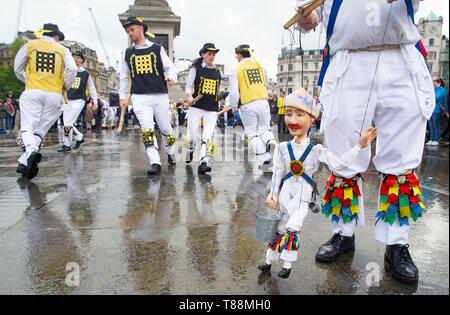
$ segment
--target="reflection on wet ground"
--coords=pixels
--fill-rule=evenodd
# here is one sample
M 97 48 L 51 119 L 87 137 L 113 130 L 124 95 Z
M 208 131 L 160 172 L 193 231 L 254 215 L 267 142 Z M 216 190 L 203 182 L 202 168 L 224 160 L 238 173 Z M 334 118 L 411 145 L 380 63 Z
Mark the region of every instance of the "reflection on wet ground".
M 216 140 L 220 149 L 212 164 L 213 172 L 209 175 L 197 175 L 197 163 L 185 164 L 182 144 L 179 140 L 180 158 L 175 168 L 169 167 L 163 154 L 162 176 L 147 178 L 148 163 L 143 147 L 138 142 L 134 131 L 130 130 L 120 136 L 110 131 L 87 133 L 86 143 L 80 150 L 65 154 L 56 152 L 60 145 L 56 132 L 47 136 L 39 175 L 32 181 L 20 179 L 15 172 L 18 155 L 13 135 L 5 135 L 0 138 L 0 254 L 0 294 L 274 294 L 448 294 L 449 264 L 449 212 L 448 148 L 426 149 L 423 162 L 418 171 L 426 200 L 427 211 L 424 218 L 416 223 L 410 232 L 410 251 L 420 271 L 420 283 L 414 286 L 401 284 L 392 278 L 383 265 L 384 246 L 373 239 L 379 180 L 376 170 L 371 168 L 363 175 L 366 210 L 366 227 L 357 230 L 355 252 L 347 254 L 338 263 L 326 264 L 315 262 L 315 254 L 319 246 L 330 237 L 329 223 L 321 214 L 309 214 L 304 225 L 299 258 L 288 281 L 275 276 L 282 263 L 275 264 L 271 275 L 261 275 L 256 267 L 265 257 L 266 246 L 255 240 L 255 213 L 264 207 L 265 198 L 270 188 L 271 175 L 260 172 L 253 153 L 248 153 L 248 143 L 241 140 L 240 130 L 216 130 Z M 70 286 L 65 282 L 69 272 L 66 267 L 70 261 L 78 264 L 80 271 L 79 286 Z M 317 177 L 319 186 L 323 186 L 329 174 L 326 167 L 321 167 Z M 370 283 L 372 267 L 379 266 L 379 283 Z M 320 140 L 313 134 L 313 141 Z

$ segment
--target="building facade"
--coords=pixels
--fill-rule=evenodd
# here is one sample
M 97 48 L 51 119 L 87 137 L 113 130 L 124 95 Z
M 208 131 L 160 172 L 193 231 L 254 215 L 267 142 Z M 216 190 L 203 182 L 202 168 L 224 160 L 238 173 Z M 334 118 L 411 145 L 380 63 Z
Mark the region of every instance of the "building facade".
M 418 27 L 424 46 L 428 53 L 428 65 L 433 79 L 448 77 L 448 40 L 443 33 L 443 16 L 438 16 L 432 10 L 426 18 L 421 18 L 419 21 Z
M 307 88 L 307 91 L 312 95 L 317 96 L 319 89 L 317 85 L 317 81 L 319 77 L 323 58 L 322 55 L 324 50 L 310 50 L 290 49 L 286 48 L 282 48 L 281 53 L 278 58 L 277 71 L 277 76 L 276 89 L 278 94 L 282 90 L 289 94 L 301 87 Z

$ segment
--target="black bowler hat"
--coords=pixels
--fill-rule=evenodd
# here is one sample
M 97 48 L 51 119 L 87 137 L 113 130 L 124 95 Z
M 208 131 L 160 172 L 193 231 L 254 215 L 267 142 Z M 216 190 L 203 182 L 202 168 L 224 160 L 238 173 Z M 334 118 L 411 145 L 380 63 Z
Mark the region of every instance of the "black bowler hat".
M 205 43 L 203 47 L 199 52 L 200 56 L 204 53 L 206 53 L 208 51 L 212 51 L 217 53 L 221 50 L 220 49 L 216 49 L 214 44 L 212 43 L 206 43 L 206 45 Z
M 85 62 L 85 58 L 84 54 L 80 51 L 76 51 L 72 53 L 73 56 L 77 56 L 81 58 L 83 60 L 83 64 Z
M 126 22 L 123 25 L 123 26 L 125 29 L 130 26 L 133 25 L 138 25 L 143 26 L 144 30 L 144 32 L 145 34 L 148 30 L 148 26 L 144 23 L 142 19 L 138 17 L 128 17 Z
M 235 48 L 235 52 L 236 54 L 240 53 L 244 53 L 245 52 L 250 53 L 250 46 L 246 44 L 242 44 Z
M 44 24 L 43 29 L 42 35 L 49 36 L 51 37 L 56 35 L 59 39 L 59 41 L 63 41 L 65 38 L 64 34 L 61 32 L 56 24 L 46 23 L 48 24 Z
M 155 35 L 149 32 L 148 31 L 148 27 L 144 21 L 139 17 L 128 17 L 126 22 L 122 25 L 125 29 L 130 26 L 133 25 L 138 25 L 143 26 L 144 34 L 152 38 L 155 38 Z

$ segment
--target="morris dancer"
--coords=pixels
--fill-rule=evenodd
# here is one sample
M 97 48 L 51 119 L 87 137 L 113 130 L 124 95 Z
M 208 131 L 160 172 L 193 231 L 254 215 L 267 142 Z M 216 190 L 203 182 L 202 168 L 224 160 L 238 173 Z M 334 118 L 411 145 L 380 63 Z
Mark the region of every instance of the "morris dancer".
M 186 92 L 190 108 L 187 115 L 187 134 L 188 150 L 186 158 L 186 164 L 192 161 L 196 143 L 195 139 L 198 134 L 201 120 L 203 120 L 203 131 L 201 137 L 202 142 L 201 146 L 199 167 L 197 173 L 204 174 L 211 171 L 211 167 L 208 165 L 207 154 L 213 146 L 213 135 L 217 120 L 217 113 L 219 108 L 218 101 L 218 97 L 221 78 L 221 74 L 219 70 L 214 67 L 215 56 L 220 50 L 215 48 L 215 44 L 208 43 L 203 46 L 199 53 L 200 57 L 194 61 L 190 69 L 186 86 Z M 203 95 L 200 100 L 194 101 L 199 95 Z
M 249 45 L 240 45 L 235 49 L 236 57 L 239 63 L 236 68 L 230 73 L 230 94 L 226 102 L 233 108 L 233 112 L 237 112 L 238 107 L 244 130 L 250 142 L 251 146 L 259 161 L 263 162 L 263 170 L 268 172 L 272 161 L 271 155 L 276 145 L 276 141 L 274 136 L 270 130 L 270 123 L 271 119 L 267 88 L 268 77 L 267 73 L 258 61 L 254 58 L 253 53 Z
M 43 155 L 38 152 L 44 137 L 53 124 L 57 121 L 61 114 L 61 105 L 63 101 L 63 86 L 67 90 L 71 87 L 75 80 L 78 70 L 72 55 L 69 50 L 57 42 L 64 40 L 64 36 L 56 24 L 44 24 L 43 30 L 36 32 L 38 39 L 30 41 L 19 50 L 15 58 L 14 67 L 16 75 L 25 85 L 25 89 L 20 98 L 20 123 L 21 129 L 19 133 L 24 152 L 19 159 L 19 164 L 16 171 L 31 179 L 37 175 L 39 170 L 38 165 Z
M 97 106 L 97 92 L 92 79 L 89 73 L 82 65 L 85 61 L 85 55 L 79 51 L 73 53 L 74 60 L 78 68 L 77 76 L 75 82 L 71 87 L 67 93 L 68 104 L 66 104 L 63 110 L 64 134 L 64 143 L 62 148 L 57 152 L 66 152 L 71 151 L 71 146 L 73 134 L 75 134 L 76 145 L 72 148 L 78 149 L 82 143 L 84 143 L 83 135 L 74 125 L 74 124 L 84 107 L 87 99 L 87 92 L 94 101 L 95 106 Z
M 122 110 L 126 110 L 128 105 L 127 94 L 131 92 L 131 102 L 133 106 L 133 110 L 141 126 L 140 136 L 147 152 L 151 167 L 147 175 L 158 175 L 161 171 L 161 162 L 158 150 L 158 144 L 155 136 L 154 117 L 160 129 L 166 152 L 168 156 L 168 164 L 175 166 L 175 148 L 174 144 L 176 140 L 168 115 L 169 103 L 167 84 L 174 85 L 177 79 L 177 70 L 162 46 L 151 42 L 146 38 L 146 34 L 154 36 L 148 32 L 148 26 L 138 17 L 129 17 L 123 26 L 132 41 L 132 46 L 123 53 L 120 77 L 120 105 Z M 129 92 L 129 79 L 131 75 L 131 89 Z

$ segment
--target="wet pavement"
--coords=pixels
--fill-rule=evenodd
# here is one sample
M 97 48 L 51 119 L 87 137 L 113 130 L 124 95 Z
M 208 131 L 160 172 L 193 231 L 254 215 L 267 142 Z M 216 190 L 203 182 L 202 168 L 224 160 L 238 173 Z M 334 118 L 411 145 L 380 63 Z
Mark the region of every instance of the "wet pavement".
M 195 295 L 218 294 L 222 295 L 353 294 L 449 294 L 449 161 L 448 148 L 425 149 L 423 163 L 418 170 L 427 208 L 424 218 L 415 223 L 410 233 L 410 252 L 420 271 L 419 285 L 406 285 L 398 282 L 384 269 L 383 259 L 385 246 L 373 239 L 379 177 L 373 167 L 363 175 L 367 226 L 356 231 L 356 252 L 344 255 L 338 263 L 326 264 L 315 262 L 315 254 L 319 246 L 330 238 L 329 221 L 321 214 L 309 214 L 303 227 L 298 261 L 294 263 L 290 279 L 284 280 L 276 277 L 282 261 L 274 264 L 271 275 L 261 275 L 256 266 L 265 260 L 266 245 L 256 241 L 256 212 L 265 208 L 265 199 L 270 187 L 271 175 L 262 173 L 246 142 L 240 142 L 239 131 L 227 128 L 214 132 L 219 150 L 211 164 L 213 171 L 210 176 L 197 174 L 197 163 L 185 164 L 182 140 L 178 142 L 178 162 L 176 167 L 169 167 L 164 153 L 161 177 L 148 178 L 146 172 L 149 166 L 143 146 L 138 142 L 135 130 L 128 130 L 118 137 L 114 131 L 85 132 L 86 145 L 70 153 L 57 153 L 61 145 L 57 132 L 50 132 L 45 140 L 39 175 L 31 181 L 21 179 L 15 172 L 19 153 L 14 135 L 0 135 L 0 294 L 182 294 Z M 79 285 L 71 286 L 72 267 L 66 269 L 69 263 L 75 263 L 79 268 Z M 329 174 L 323 165 L 317 175 L 319 187 L 323 187 Z

